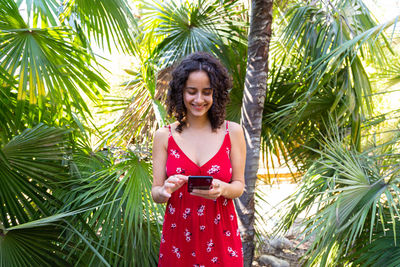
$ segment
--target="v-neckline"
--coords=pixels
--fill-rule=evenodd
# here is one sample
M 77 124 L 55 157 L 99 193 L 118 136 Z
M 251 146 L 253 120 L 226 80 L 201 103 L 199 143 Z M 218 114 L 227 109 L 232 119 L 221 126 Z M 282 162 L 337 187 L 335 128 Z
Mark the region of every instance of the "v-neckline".
M 172 139 L 175 144 L 186 158 L 193 164 L 199 168 L 201 168 L 205 166 L 207 164 L 218 155 L 224 145 L 225 142 L 228 134 L 228 132 L 225 132 L 225 135 L 223 141 L 218 150 L 212 157 L 203 164 L 201 166 L 196 163 L 188 156 L 187 155 L 181 148 L 175 140 L 175 139 L 171 131 L 171 137 Z

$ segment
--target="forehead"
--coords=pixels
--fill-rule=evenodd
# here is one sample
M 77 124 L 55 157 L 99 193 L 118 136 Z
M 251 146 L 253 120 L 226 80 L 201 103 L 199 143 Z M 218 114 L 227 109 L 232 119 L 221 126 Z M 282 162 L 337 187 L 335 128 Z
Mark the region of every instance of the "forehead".
M 210 87 L 210 82 L 208 74 L 204 71 L 195 71 L 190 73 L 186 82 L 186 87 L 193 87 L 198 88 L 196 87 L 206 88 Z

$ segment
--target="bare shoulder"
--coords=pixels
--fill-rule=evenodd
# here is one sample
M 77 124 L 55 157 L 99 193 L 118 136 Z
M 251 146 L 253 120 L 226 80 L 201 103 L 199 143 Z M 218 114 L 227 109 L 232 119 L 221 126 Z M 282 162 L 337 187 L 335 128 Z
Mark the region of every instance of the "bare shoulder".
M 153 145 L 156 146 L 162 146 L 166 147 L 168 142 L 169 131 L 168 127 L 162 127 L 158 129 L 157 129 L 154 135 L 153 140 Z
M 236 137 L 243 136 L 243 129 L 241 125 L 235 122 L 231 121 L 229 121 L 229 125 L 228 128 L 231 135 L 231 136 Z

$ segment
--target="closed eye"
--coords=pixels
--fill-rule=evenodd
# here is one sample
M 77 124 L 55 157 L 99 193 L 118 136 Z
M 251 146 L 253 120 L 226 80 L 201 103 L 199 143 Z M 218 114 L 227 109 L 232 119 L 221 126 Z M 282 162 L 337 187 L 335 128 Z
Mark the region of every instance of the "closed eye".
M 205 89 L 203 92 L 204 95 L 208 96 L 212 94 L 212 89 Z

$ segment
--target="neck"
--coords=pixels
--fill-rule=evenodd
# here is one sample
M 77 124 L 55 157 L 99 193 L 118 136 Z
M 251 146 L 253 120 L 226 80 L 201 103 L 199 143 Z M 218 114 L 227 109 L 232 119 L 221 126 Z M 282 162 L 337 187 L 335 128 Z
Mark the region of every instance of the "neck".
M 186 123 L 188 128 L 196 129 L 208 127 L 211 127 L 211 124 L 209 119 L 208 116 L 203 116 L 205 117 L 194 117 L 196 118 L 191 117 L 187 117 Z

